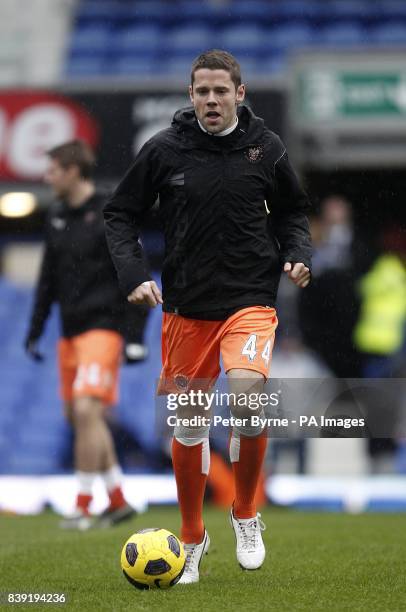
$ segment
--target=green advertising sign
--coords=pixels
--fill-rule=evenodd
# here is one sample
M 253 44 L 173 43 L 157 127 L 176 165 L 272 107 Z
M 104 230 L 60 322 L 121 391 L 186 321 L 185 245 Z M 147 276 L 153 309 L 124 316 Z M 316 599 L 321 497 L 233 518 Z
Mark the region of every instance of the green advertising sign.
M 300 74 L 297 83 L 298 88 L 297 93 L 298 110 L 301 115 L 312 120 L 329 120 L 385 118 L 399 118 L 406 115 L 406 71 L 381 71 L 371 72 L 321 68 L 312 70 L 306 70 Z

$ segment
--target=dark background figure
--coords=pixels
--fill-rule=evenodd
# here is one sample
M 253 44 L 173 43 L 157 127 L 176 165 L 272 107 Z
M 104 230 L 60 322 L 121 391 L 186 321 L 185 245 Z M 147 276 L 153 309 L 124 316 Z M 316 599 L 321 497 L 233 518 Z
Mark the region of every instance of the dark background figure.
M 366 267 L 371 251 L 359 235 L 355 236 L 352 215 L 351 203 L 342 196 L 332 195 L 321 202 L 320 215 L 311 219 L 311 228 L 314 247 L 312 281 L 307 291 L 298 295 L 299 326 L 305 344 L 319 355 L 336 377 L 358 377 L 362 373 L 360 356 L 353 341 L 353 330 L 358 318 L 360 304 L 356 286 L 358 278 Z

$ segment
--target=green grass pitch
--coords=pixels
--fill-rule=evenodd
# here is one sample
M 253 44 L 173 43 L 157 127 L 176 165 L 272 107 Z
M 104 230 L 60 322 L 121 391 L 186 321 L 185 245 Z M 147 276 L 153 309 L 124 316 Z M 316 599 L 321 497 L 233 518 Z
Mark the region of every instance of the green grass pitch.
M 167 612 L 186 610 L 226 612 L 243 611 L 351 611 L 395 612 L 406 609 L 406 516 L 398 514 L 376 514 L 356 515 L 311 513 L 268 509 L 261 514 L 268 527 L 264 534 L 268 557 L 260 571 L 243 573 L 235 560 L 234 539 L 226 513 L 207 507 L 205 511 L 206 525 L 212 540 L 210 552 L 201 565 L 200 584 L 175 587 L 166 591 L 136 591 L 122 576 L 119 561 L 122 546 L 131 533 L 142 528 L 160 526 L 178 533 L 179 517 L 177 507 L 158 507 L 126 524 L 108 530 L 77 533 L 60 531 L 57 517 L 50 513 L 35 517 L 0 516 L 0 591 L 48 593 L 65 593 L 68 601 L 65 605 L 35 604 L 14 606 L 19 609 L 44 610 L 57 607 L 62 610 L 154 611 Z

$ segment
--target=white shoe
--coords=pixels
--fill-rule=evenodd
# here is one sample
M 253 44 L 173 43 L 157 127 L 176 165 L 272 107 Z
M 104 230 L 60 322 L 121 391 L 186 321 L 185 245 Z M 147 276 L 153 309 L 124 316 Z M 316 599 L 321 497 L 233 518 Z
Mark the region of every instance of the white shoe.
M 85 531 L 91 528 L 93 524 L 93 520 L 92 517 L 86 514 L 82 510 L 77 509 L 73 514 L 69 516 L 64 518 L 59 524 L 60 528 L 69 530 L 74 530 Z
M 210 542 L 209 535 L 205 529 L 203 540 L 200 544 L 183 544 L 185 550 L 186 556 L 185 566 L 183 574 L 178 583 L 179 584 L 189 584 L 199 582 L 199 568 L 203 555 L 208 553 Z
M 261 531 L 265 530 L 265 525 L 260 519 L 261 515 L 257 513 L 256 517 L 245 519 L 241 519 L 235 518 L 231 508 L 230 515 L 230 522 L 235 534 L 236 542 L 236 551 L 237 559 L 242 569 L 253 570 L 260 568 L 265 558 L 265 548 L 263 543 Z

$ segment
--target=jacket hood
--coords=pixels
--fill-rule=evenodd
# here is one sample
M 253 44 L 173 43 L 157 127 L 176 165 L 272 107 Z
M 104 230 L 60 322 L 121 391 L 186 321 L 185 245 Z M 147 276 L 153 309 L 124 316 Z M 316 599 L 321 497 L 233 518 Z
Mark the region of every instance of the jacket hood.
M 239 126 L 244 135 L 241 139 L 244 143 L 252 143 L 257 142 L 262 139 L 264 130 L 264 120 L 256 116 L 250 108 L 245 105 L 241 105 L 237 107 L 237 114 L 239 121 Z M 174 115 L 172 122 L 172 126 L 180 132 L 188 132 L 192 131 L 200 135 L 204 134 L 198 124 L 194 108 L 192 105 L 178 110 Z

